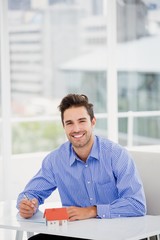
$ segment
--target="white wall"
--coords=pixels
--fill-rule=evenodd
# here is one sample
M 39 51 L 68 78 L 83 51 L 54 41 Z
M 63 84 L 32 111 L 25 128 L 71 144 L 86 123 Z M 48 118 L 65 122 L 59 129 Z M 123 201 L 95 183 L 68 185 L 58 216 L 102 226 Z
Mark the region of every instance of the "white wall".
M 12 178 L 11 187 L 10 192 L 11 190 L 10 196 L 11 194 L 11 199 L 17 199 L 18 194 L 22 191 L 29 180 L 36 174 L 40 167 L 43 159 L 47 154 L 48 153 L 44 152 L 42 153 L 23 154 L 19 155 L 14 155 L 13 154 L 11 167 L 12 171 Z M 58 201 L 59 199 L 59 195 L 58 191 L 56 191 L 46 200 L 49 201 L 49 200 Z M 4 199 L 3 199 L 3 195 L 1 192 L 0 199 L 1 200 L 6 200 Z

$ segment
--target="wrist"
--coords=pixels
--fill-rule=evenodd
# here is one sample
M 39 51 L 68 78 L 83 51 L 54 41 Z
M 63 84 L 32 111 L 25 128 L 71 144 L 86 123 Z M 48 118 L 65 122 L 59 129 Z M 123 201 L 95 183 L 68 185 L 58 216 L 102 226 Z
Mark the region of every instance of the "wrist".
M 97 216 L 97 206 L 95 205 L 93 206 L 92 207 L 92 217 L 96 218 Z

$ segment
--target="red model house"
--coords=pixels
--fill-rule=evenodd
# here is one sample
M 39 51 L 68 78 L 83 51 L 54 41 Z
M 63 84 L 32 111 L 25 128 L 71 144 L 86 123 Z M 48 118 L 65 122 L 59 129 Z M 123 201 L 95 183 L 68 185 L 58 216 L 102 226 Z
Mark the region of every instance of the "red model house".
M 46 219 L 46 225 L 48 226 L 65 225 L 67 224 L 68 216 L 66 208 L 48 208 L 50 209 L 45 209 L 43 217 Z

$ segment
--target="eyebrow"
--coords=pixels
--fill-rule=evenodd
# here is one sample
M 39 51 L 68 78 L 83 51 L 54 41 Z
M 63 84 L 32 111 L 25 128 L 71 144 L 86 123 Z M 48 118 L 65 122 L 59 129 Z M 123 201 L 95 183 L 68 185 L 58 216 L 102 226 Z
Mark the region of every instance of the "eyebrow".
M 84 117 L 77 120 L 80 120 L 78 121 L 82 120 L 86 120 L 88 118 Z
M 65 124 L 73 122 L 72 120 L 67 120 L 63 122 L 65 123 Z M 88 118 L 84 117 L 83 118 L 79 118 L 78 121 L 85 120 Z
M 72 120 L 67 120 L 63 122 L 66 124 L 72 122 Z

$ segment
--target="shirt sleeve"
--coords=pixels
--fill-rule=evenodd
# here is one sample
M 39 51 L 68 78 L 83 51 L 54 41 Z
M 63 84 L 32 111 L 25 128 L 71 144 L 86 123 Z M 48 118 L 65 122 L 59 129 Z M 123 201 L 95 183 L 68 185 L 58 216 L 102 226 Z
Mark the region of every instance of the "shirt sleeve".
M 112 165 L 113 171 L 116 181 L 116 183 L 118 191 L 118 198 L 109 204 L 103 204 L 97 205 L 97 215 L 101 218 L 109 218 L 128 217 L 141 216 L 146 214 L 146 201 L 143 186 L 138 172 L 135 165 L 134 161 L 127 151 L 126 149 L 116 148 L 117 149 L 113 149 L 112 160 Z
M 43 161 L 40 169 L 37 173 L 28 183 L 24 189 L 19 195 L 17 199 L 17 207 L 19 210 L 19 205 L 20 201 L 24 198 L 24 193 L 27 193 L 27 195 L 30 199 L 35 198 L 38 200 L 38 205 L 43 204 L 45 199 L 50 196 L 50 195 L 56 188 L 56 184 L 54 176 L 53 169 L 51 162 L 51 157 L 49 154 Z

